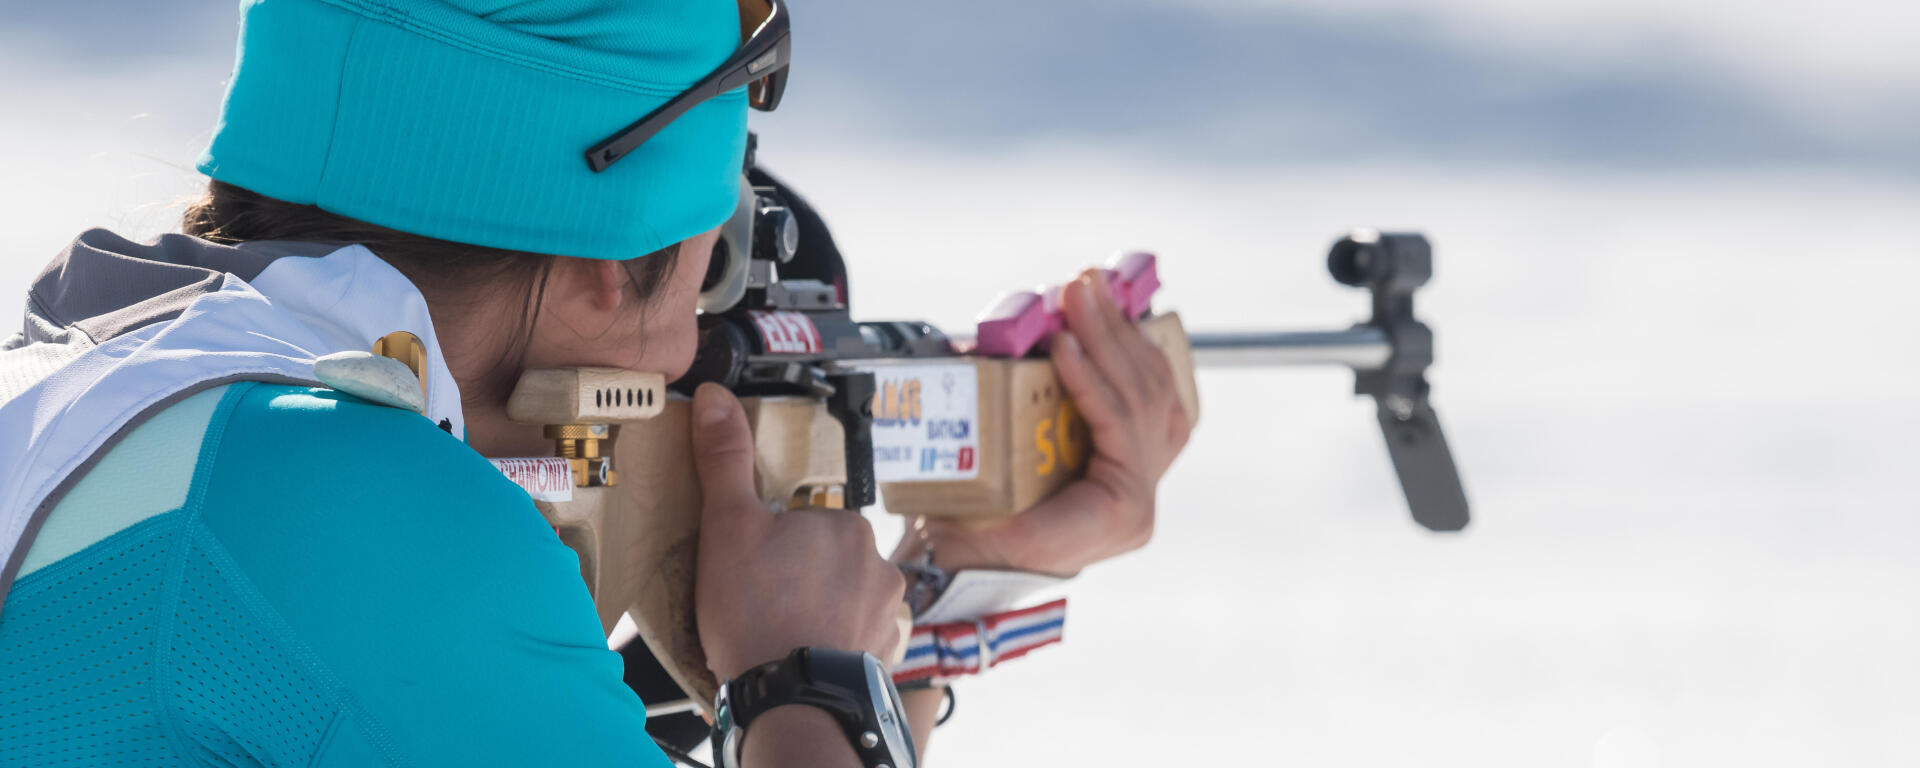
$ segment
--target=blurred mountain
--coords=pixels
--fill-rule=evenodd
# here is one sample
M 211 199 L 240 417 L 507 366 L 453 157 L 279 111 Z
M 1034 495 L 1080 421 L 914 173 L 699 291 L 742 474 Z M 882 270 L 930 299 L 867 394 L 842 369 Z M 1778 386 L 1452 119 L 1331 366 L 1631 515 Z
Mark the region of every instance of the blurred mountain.
M 1556 57 L 1537 46 L 1468 46 L 1417 14 L 1368 19 L 1278 7 L 1206 11 L 1154 2 L 976 0 L 959 7 L 906 3 L 826 3 L 802 6 L 795 14 L 796 62 L 790 93 L 792 118 L 816 130 L 846 130 L 848 111 L 862 131 L 985 147 L 1026 140 L 1109 140 L 1151 151 L 1226 162 L 1309 162 L 1380 158 L 1445 163 L 1545 164 L 1617 167 L 1814 165 L 1920 174 L 1920 113 L 1889 126 L 1840 125 L 1755 88 L 1748 77 L 1710 63 L 1680 45 L 1650 41 L 1621 67 L 1596 66 L 1592 58 Z

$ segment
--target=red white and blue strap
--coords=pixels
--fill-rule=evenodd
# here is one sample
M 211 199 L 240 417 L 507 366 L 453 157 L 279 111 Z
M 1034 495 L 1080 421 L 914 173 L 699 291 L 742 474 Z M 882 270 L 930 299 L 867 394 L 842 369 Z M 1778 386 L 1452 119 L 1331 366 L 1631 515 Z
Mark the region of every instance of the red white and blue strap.
M 1042 605 L 984 616 L 977 620 L 914 626 L 903 662 L 894 667 L 894 680 L 899 683 L 929 678 L 943 679 L 978 673 L 1011 659 L 1020 657 L 1037 648 L 1062 641 L 1067 601 L 1063 598 Z

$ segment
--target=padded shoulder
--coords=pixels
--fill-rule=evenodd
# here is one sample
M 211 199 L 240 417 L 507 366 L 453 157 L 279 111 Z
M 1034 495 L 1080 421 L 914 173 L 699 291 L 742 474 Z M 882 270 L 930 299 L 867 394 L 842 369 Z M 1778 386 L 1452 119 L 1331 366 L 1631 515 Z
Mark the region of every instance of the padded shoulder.
M 205 525 L 285 624 L 371 716 L 400 754 L 421 764 L 666 764 L 643 731 L 644 708 L 621 680 L 621 659 L 607 648 L 573 554 L 561 544 L 523 492 L 467 446 L 416 413 L 371 404 L 325 389 L 256 385 L 230 411 L 198 510 Z
M 21 579 L 138 522 L 180 508 L 186 501 L 205 434 L 228 387 L 222 386 L 199 392 L 164 408 L 111 447 L 52 510 L 24 558 L 19 574 Z

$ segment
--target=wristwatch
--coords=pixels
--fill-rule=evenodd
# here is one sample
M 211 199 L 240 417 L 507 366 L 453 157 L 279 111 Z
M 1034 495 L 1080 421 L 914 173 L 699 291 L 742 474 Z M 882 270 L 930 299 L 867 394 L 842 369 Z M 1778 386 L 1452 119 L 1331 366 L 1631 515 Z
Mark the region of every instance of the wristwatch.
M 740 756 L 747 729 L 757 716 L 778 706 L 801 704 L 824 710 L 839 724 L 866 768 L 915 768 L 917 752 L 896 690 L 888 671 L 873 654 L 807 646 L 791 652 L 786 658 L 753 668 L 721 686 L 715 702 L 715 721 L 712 741 L 714 764 L 720 768 L 740 768 Z

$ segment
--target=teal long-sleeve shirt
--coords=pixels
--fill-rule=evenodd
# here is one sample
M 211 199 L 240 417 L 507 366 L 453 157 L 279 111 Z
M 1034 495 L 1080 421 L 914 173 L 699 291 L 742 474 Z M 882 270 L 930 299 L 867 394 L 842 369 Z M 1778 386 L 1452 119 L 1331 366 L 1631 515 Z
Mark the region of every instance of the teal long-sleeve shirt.
M 644 732 L 644 707 L 622 681 L 620 656 L 608 650 L 575 561 L 521 491 L 476 454 L 419 414 L 374 405 L 325 389 L 244 383 L 205 392 L 170 407 L 125 438 L 55 507 L 0 612 L 0 765 L 625 766 L 669 764 Z

